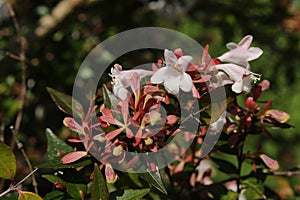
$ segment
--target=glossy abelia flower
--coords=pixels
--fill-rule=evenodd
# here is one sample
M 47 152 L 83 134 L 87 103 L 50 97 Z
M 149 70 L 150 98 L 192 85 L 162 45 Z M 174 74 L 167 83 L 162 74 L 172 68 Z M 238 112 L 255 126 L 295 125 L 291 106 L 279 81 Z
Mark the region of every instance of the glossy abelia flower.
M 252 84 L 252 81 L 256 82 L 256 81 L 260 80 L 260 75 L 252 72 L 249 70 L 241 66 L 231 63 L 227 63 L 229 64 L 220 64 L 215 66 L 215 68 L 224 72 L 225 72 L 228 77 L 229 78 L 227 78 L 223 76 L 221 81 L 225 84 L 227 84 L 231 82 L 228 80 L 231 80 L 233 84 L 232 86 L 232 90 L 236 93 L 240 93 L 243 91 L 247 93 L 249 93 L 252 87 L 251 82 Z
M 263 52 L 260 48 L 256 47 L 250 47 L 251 43 L 252 43 L 253 37 L 249 35 L 243 38 L 238 44 L 233 43 L 233 42 L 226 44 L 227 48 L 231 51 L 229 51 L 218 57 L 218 59 L 224 62 L 234 63 L 234 64 L 242 66 L 248 69 L 250 68 L 249 61 L 255 60 L 256 59 L 261 56 Z
M 128 92 L 126 88 L 128 88 L 130 85 L 130 80 L 134 73 L 135 74 L 136 73 L 140 79 L 144 77 L 152 75 L 155 72 L 151 71 L 144 70 L 142 69 L 122 70 L 122 66 L 118 64 L 115 64 L 114 67 L 111 68 L 111 72 L 110 76 L 112 77 L 113 91 L 113 93 L 123 101 L 127 99 L 127 96 Z
M 155 84 L 159 84 L 163 83 L 167 92 L 176 95 L 179 93 L 179 88 L 186 92 L 188 92 L 192 90 L 193 84 L 191 77 L 186 73 L 185 72 L 190 64 L 192 60 L 192 56 L 182 56 L 178 58 L 176 56 L 173 52 L 166 49 L 165 48 L 164 54 L 166 66 L 167 67 L 163 67 L 156 71 L 156 72 L 151 78 L 151 82 Z

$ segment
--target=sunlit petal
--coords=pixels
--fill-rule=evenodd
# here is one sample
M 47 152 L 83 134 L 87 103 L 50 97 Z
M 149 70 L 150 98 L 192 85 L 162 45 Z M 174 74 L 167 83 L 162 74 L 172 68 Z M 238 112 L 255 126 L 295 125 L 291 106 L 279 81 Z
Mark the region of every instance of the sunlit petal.
M 173 67 L 173 65 L 177 62 L 177 58 L 173 52 L 169 50 L 165 49 L 164 54 L 164 56 L 167 68 L 168 67 Z
M 191 75 L 189 75 L 185 73 L 182 75 L 182 78 L 180 82 L 180 87 L 183 91 L 188 92 L 192 90 L 193 84 L 192 80 L 190 76 Z
M 190 64 L 191 64 L 193 58 L 190 56 L 183 56 L 179 58 L 177 62 L 178 62 L 178 65 L 182 68 L 182 72 L 185 72 Z
M 249 48 L 252 42 L 253 38 L 251 35 L 248 35 L 244 37 L 238 44 L 238 46 L 241 46 L 245 48 Z
M 236 93 L 240 93 L 244 90 L 243 89 L 242 79 L 240 79 L 240 80 L 235 82 L 232 86 L 232 90 Z
M 177 95 L 179 92 L 180 77 L 177 78 L 171 79 L 169 79 L 165 80 L 164 85 L 167 91 L 172 94 Z
M 151 82 L 155 84 L 159 84 L 163 82 L 165 79 L 167 75 L 168 69 L 167 67 L 162 67 L 164 68 L 161 68 L 157 71 L 153 75 L 150 80 Z

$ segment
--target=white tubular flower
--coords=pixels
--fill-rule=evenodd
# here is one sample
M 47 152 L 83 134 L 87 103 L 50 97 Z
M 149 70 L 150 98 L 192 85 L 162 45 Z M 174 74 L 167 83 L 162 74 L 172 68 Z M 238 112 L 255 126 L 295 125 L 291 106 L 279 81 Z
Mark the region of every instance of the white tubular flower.
M 221 70 L 226 73 L 226 74 L 231 81 L 233 82 L 232 89 L 235 93 L 240 93 L 243 91 L 247 93 L 249 93 L 252 87 L 251 83 L 252 83 L 253 80 L 255 82 L 260 79 L 260 75 L 252 72 L 249 70 L 238 65 L 229 63 L 230 64 L 220 64 L 215 66 L 216 69 Z M 226 83 L 230 83 L 229 81 Z M 223 72 L 218 72 L 221 73 Z
M 109 74 L 112 78 L 113 89 L 113 93 L 119 98 L 124 101 L 125 99 L 126 101 L 128 92 L 126 88 L 130 86 L 130 78 L 132 77 L 133 73 L 135 73 L 141 78 L 152 75 L 154 72 L 141 69 L 131 70 L 122 70 L 122 66 L 118 64 L 115 64 L 114 67 L 111 68 L 111 74 Z
M 229 50 L 230 50 L 219 57 L 217 58 L 223 62 L 227 62 L 236 64 L 244 67 L 248 70 L 250 68 L 249 61 L 255 60 L 263 54 L 263 52 L 260 48 L 256 47 L 250 47 L 251 43 L 252 43 L 253 37 L 249 35 L 243 38 L 238 44 L 231 42 L 226 45 Z
M 179 92 L 179 88 L 186 92 L 190 92 L 192 90 L 193 84 L 191 77 L 186 73 L 185 72 L 190 64 L 192 60 L 192 56 L 182 56 L 177 59 L 177 58 L 173 52 L 166 49 L 165 49 L 164 54 L 166 66 L 167 67 L 163 67 L 156 71 L 156 72 L 151 78 L 151 82 L 155 84 L 159 84 L 163 83 L 165 87 L 166 90 L 171 94 L 177 95 Z

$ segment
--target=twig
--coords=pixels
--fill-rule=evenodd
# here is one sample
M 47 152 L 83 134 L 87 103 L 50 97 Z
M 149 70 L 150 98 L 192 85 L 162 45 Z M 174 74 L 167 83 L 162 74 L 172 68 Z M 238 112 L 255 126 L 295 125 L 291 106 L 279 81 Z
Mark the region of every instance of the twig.
M 36 36 L 40 37 L 44 37 L 46 35 L 51 31 L 56 28 L 58 24 L 59 24 L 69 15 L 74 11 L 74 9 L 80 5 L 86 5 L 94 3 L 100 0 L 61 0 L 53 9 L 51 13 L 42 17 L 39 21 L 39 24 L 35 31 Z
M 11 131 L 12 131 L 13 137 L 16 142 L 18 149 L 21 151 L 22 155 L 24 158 L 28 166 L 30 171 L 32 172 L 34 171 L 28 156 L 27 155 L 24 149 L 23 145 L 18 139 L 16 136 L 16 131 L 12 128 L 14 127 L 10 127 Z M 34 188 L 35 193 L 38 193 L 37 185 L 38 185 L 35 177 L 33 173 L 29 173 L 32 174 L 32 184 Z
M 21 61 L 21 60 L 19 56 L 7 51 L 0 50 L 0 53 L 14 60 L 22 62 Z
M 0 194 L 0 197 L 2 197 L 13 191 L 18 190 L 18 186 L 20 185 L 27 179 L 32 175 L 39 169 L 37 168 L 35 169 L 29 173 L 29 174 L 16 184 L 11 186 L 6 190 Z

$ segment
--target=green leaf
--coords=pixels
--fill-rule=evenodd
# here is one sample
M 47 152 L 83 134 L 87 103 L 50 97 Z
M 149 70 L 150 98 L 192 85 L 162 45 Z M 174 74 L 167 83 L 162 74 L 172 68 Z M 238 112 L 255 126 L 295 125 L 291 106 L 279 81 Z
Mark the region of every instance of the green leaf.
M 94 178 L 92 183 L 91 196 L 91 200 L 97 200 L 101 199 L 104 200 L 108 200 L 109 198 L 108 188 L 107 187 L 106 182 L 102 173 L 100 170 L 98 165 L 96 163 L 94 166 Z
M 64 192 L 63 192 L 59 190 L 54 190 L 54 191 L 47 193 L 45 197 L 44 195 L 44 200 L 62 200 L 66 197 L 64 197 Z
M 119 200 L 137 200 L 141 199 L 150 192 L 150 189 L 148 188 L 144 189 L 132 189 L 124 190 L 124 194 L 123 195 L 119 197 L 117 195 L 116 199 Z
M 246 197 L 248 197 L 247 199 L 264 198 L 265 200 L 264 189 L 263 184 L 257 183 L 257 180 L 253 178 L 254 179 L 249 179 L 242 181 L 243 188 L 246 188 L 246 192 L 245 193 Z
M 225 184 L 216 183 L 214 184 L 204 186 L 204 189 L 213 196 L 213 199 L 221 199 L 222 196 L 226 194 L 227 194 L 228 190 L 224 185 Z
M 57 176 L 49 174 L 45 174 L 41 176 L 46 179 L 50 182 L 54 184 L 57 182 L 59 182 L 63 185 L 65 185 L 65 181 L 61 178 Z
M 86 194 L 87 188 L 88 187 L 84 184 L 71 183 L 67 182 L 66 182 L 66 189 L 68 194 L 76 200 L 80 200 L 82 199 L 80 193 L 81 190 L 83 194 Z
M 231 191 L 233 190 L 228 190 L 228 193 L 226 195 L 222 195 L 221 200 L 225 200 L 238 199 L 239 195 L 239 193 L 235 192 Z
M 16 158 L 14 154 L 10 148 L 4 143 L 0 141 L 0 158 L 1 156 L 0 163 L 0 178 L 7 179 L 13 179 L 16 173 L 17 164 L 16 163 Z
M 30 192 L 19 191 L 19 195 L 18 200 L 43 200 L 39 195 L 34 193 Z
M 60 139 L 48 128 L 46 130 L 47 141 L 48 143 L 47 151 L 48 155 L 48 159 L 53 159 L 58 157 L 58 153 L 62 155 L 63 155 L 72 151 L 73 151 L 73 148 L 65 143 L 64 141 Z
M 64 181 L 63 179 L 57 176 L 53 175 L 46 174 L 48 175 L 42 175 L 42 177 L 46 179 L 52 183 L 54 184 L 58 182 L 62 184 L 66 189 L 67 193 L 73 198 L 76 199 L 81 200 L 81 197 L 80 192 L 81 190 L 83 194 L 85 194 L 87 190 L 87 188 L 85 184 L 72 183 Z
M 82 158 L 81 160 L 68 164 L 63 164 L 60 157 L 57 157 L 53 159 L 45 162 L 37 166 L 36 168 L 50 168 L 55 170 L 59 169 L 72 168 L 79 168 L 84 167 L 88 165 L 92 164 L 90 158 Z
M 217 158 L 211 157 L 212 161 L 214 161 L 217 165 L 218 166 L 218 170 L 227 174 L 237 174 L 237 169 L 235 165 L 225 160 Z
M 105 84 L 103 86 L 103 94 L 104 104 L 107 108 L 111 109 L 117 104 L 118 100 L 118 98 L 112 93 L 108 90 Z
M 155 172 L 153 172 L 143 173 L 139 174 L 144 178 L 145 178 L 145 180 L 156 188 L 160 191 L 165 194 L 167 194 L 167 191 L 165 186 L 163 182 L 159 171 Z
M 17 200 L 19 195 L 15 190 L 14 192 L 10 192 L 9 195 L 4 196 L 6 197 L 1 197 L 0 199 L 3 200 Z
M 72 102 L 75 106 L 75 108 L 79 106 L 81 108 L 82 108 L 81 104 L 76 100 L 70 96 L 49 87 L 46 87 L 46 89 L 55 103 L 58 107 L 61 110 L 67 114 L 71 116 L 76 115 L 73 117 L 76 117 L 81 118 L 81 114 L 79 110 L 78 109 L 74 109 L 74 112 L 73 109 Z

